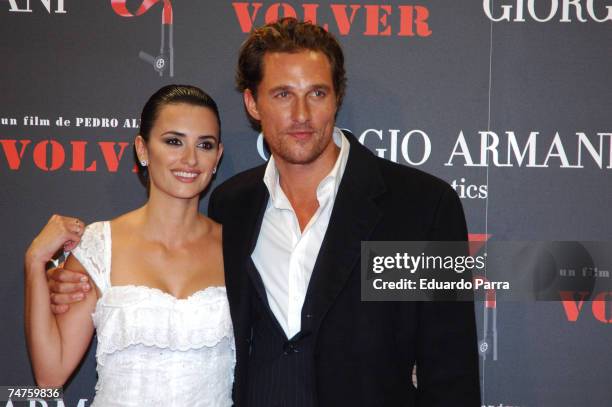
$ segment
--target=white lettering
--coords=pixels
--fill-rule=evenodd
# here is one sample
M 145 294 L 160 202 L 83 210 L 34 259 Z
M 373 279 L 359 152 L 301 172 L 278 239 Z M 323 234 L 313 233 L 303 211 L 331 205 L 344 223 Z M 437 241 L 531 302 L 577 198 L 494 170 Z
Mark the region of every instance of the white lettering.
M 443 165 L 448 166 L 453 166 L 453 159 L 455 155 L 463 156 L 465 161 L 464 166 L 484 166 L 481 164 L 474 164 L 472 159 L 462 130 L 458 137 L 450 157 L 448 161 Z M 458 152 L 458 148 L 461 150 Z
M 556 157 L 560 159 L 561 164 L 560 168 L 579 168 L 579 166 L 574 166 L 570 165 L 558 132 L 557 132 L 549 149 L 545 160 L 543 164 L 544 166 L 548 167 L 548 162 L 551 157 Z
M 25 0 L 27 5 L 25 9 L 21 9 L 17 6 L 16 1 L 17 0 L 8 0 L 10 5 L 10 10 L 8 11 L 15 12 L 32 12 L 32 10 L 30 8 L 30 2 L 29 0 Z
M 116 118 L 93 118 L 85 117 L 87 118 L 77 117 L 75 121 L 75 127 L 99 128 L 97 127 L 106 128 L 114 128 L 118 127 L 119 123 Z
M 602 169 L 603 161 L 603 139 L 600 135 L 599 140 L 599 148 L 598 152 L 587 137 L 585 133 L 577 133 L 578 137 L 578 163 L 577 167 L 584 168 L 582 164 L 582 146 L 586 147 L 587 150 L 600 169 Z
M 598 133 L 599 136 L 603 138 L 604 137 L 609 137 L 609 142 L 608 140 L 609 146 L 609 158 L 608 167 L 607 165 L 606 169 L 612 169 L 612 133 Z
M 89 399 L 79 399 L 79 401 L 76 407 L 85 407 L 85 402 L 89 401 L 87 400 Z M 56 407 L 65 407 L 63 400 L 58 400 L 57 403 Z
M 489 166 L 488 152 L 491 152 L 493 164 L 498 167 L 512 166 L 510 164 L 501 164 L 499 163 L 497 147 L 499 144 L 499 138 L 495 132 L 489 131 L 480 131 L 481 141 L 481 164 Z M 489 138 L 491 139 L 491 143 L 488 142 Z
M 506 132 L 508 139 L 508 143 L 507 160 L 508 164 L 511 164 L 511 150 L 513 152 L 519 168 L 522 164 L 528 149 L 529 151 L 529 157 L 527 167 L 536 167 L 541 166 L 536 164 L 536 139 L 539 132 L 530 132 L 528 139 L 522 152 L 520 150 L 517 142 L 515 133 L 511 131 Z
M 587 22 L 586 18 L 583 17 L 582 10 L 581 0 L 566 0 L 563 4 L 562 13 L 562 17 L 560 22 L 571 22 L 570 13 L 570 6 L 573 6 L 575 10 L 575 14 L 578 21 L 583 22 Z
M 607 5 L 598 7 L 601 11 L 596 12 L 595 8 L 594 0 L 561 0 L 561 4 L 558 0 L 527 0 L 527 6 L 528 16 L 535 21 L 540 22 L 549 22 L 557 17 L 559 22 L 566 23 L 570 23 L 576 21 L 583 23 L 589 21 L 589 18 L 593 21 L 600 23 L 612 21 L 612 6 Z M 500 5 L 493 10 L 493 0 L 483 0 L 483 10 L 486 16 L 493 22 L 525 22 L 524 10 L 525 0 L 515 0 L 513 4 Z M 540 13 L 544 12 L 546 15 L 538 15 L 536 11 L 536 4 L 541 7 L 549 7 L 548 11 L 544 8 L 538 9 Z M 605 17 L 600 17 L 605 9 Z M 586 16 L 584 11 L 586 7 Z
M 542 19 L 540 19 L 537 15 L 535 11 L 535 0 L 528 0 L 527 6 L 529 13 L 533 19 L 539 22 L 547 22 L 553 19 L 558 9 L 558 0 L 551 0 L 551 9 L 548 16 Z
M 422 164 L 427 161 L 431 153 L 431 142 L 427 134 L 420 130 L 412 130 L 404 136 L 401 146 L 402 154 L 403 157 L 409 164 L 417 166 Z M 410 138 L 414 133 L 421 135 L 424 144 L 422 157 L 420 161 L 412 161 L 409 155 L 408 145 Z
M 507 21 L 511 21 L 511 15 L 512 5 L 502 5 L 501 8 L 504 11 L 500 17 L 494 18 L 492 15 L 491 0 L 483 0 L 483 7 L 484 11 L 488 18 L 494 22 Z
M 373 133 L 378 136 L 378 137 L 382 142 L 383 138 L 383 134 L 382 130 L 372 129 L 367 129 L 360 135 L 358 139 L 361 144 L 364 145 L 365 143 L 365 139 L 368 134 Z M 378 157 L 383 158 L 385 158 L 385 154 L 387 150 L 382 148 L 377 148 L 376 150 Z
M 612 6 L 604 6 L 607 11 L 607 16 L 602 19 L 598 18 L 595 13 L 594 6 L 593 2 L 595 1 L 593 0 L 587 0 L 586 8 L 589 15 L 594 21 L 601 23 L 607 21 L 612 21 Z
M 52 10 L 51 0 L 39 0 L 48 12 L 49 13 L 55 12 L 53 13 L 61 14 L 66 13 L 64 2 L 64 0 L 57 0 L 56 10 Z M 30 4 L 30 0 L 26 0 L 26 8 L 20 8 L 17 4 L 17 0 L 8 0 L 10 7 L 10 12 L 26 12 L 31 13 L 32 11 Z

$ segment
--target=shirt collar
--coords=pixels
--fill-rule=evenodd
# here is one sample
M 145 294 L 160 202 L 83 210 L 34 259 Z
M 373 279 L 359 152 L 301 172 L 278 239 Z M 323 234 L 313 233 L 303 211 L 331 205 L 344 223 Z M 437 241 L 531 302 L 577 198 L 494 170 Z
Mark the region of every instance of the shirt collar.
M 325 189 L 329 186 L 333 186 L 332 194 L 326 194 L 334 200 L 347 164 L 350 147 L 350 143 L 339 128 L 335 127 L 332 136 L 334 143 L 341 149 L 334 165 L 330 172 L 321 181 L 317 187 L 317 196 L 321 206 L 321 200 Z M 274 156 L 272 155 L 269 160 L 265 171 L 263 180 L 267 188 L 270 195 L 272 205 L 278 209 L 292 209 L 288 200 L 280 187 L 278 170 L 275 164 Z

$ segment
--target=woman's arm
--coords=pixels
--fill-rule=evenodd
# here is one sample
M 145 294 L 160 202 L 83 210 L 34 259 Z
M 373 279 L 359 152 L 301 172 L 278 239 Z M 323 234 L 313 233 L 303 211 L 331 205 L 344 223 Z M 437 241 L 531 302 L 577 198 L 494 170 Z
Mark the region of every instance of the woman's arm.
M 72 306 L 68 312 L 56 317 L 51 311 L 50 295 L 45 272 L 45 264 L 62 245 L 67 249 L 71 249 L 79 242 L 83 229 L 83 224 L 78 222 L 73 218 L 66 218 L 54 215 L 30 246 L 26 254 L 25 265 L 25 323 L 26 337 L 36 381 L 40 387 L 58 387 L 63 385 L 79 363 L 91 340 L 94 330 L 91 314 L 94 309 L 97 298 L 96 292 L 92 290 L 84 294 L 84 300 Z M 66 262 L 66 267 L 76 271 L 85 271 L 81 264 L 71 255 Z

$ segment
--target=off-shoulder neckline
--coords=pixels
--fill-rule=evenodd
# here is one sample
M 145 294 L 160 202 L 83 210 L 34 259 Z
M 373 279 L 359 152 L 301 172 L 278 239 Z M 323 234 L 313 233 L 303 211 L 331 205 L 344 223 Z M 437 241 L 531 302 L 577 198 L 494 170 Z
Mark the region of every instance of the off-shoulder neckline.
M 146 289 L 152 292 L 156 292 L 172 299 L 177 302 L 182 301 L 187 301 L 196 296 L 198 296 L 210 289 L 221 289 L 225 290 L 225 286 L 213 285 L 202 288 L 192 293 L 185 297 L 180 298 L 166 291 L 159 288 L 145 285 L 135 284 L 131 284 L 113 285 L 111 281 L 112 263 L 112 237 L 111 220 L 103 221 L 104 225 L 104 231 L 108 238 L 107 240 L 108 264 L 107 263 L 108 270 L 108 289 L 116 288 L 124 288 L 129 287 Z

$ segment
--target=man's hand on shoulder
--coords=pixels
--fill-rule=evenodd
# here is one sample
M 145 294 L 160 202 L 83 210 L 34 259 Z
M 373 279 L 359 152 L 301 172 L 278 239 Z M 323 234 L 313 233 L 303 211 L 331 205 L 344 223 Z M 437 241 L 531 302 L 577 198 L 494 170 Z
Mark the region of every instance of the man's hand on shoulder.
M 58 267 L 59 268 L 53 268 L 47 271 L 47 277 L 50 293 L 52 313 L 59 314 L 67 312 L 72 304 L 81 301 L 85 298 L 85 294 L 91 290 L 91 286 L 89 278 L 86 274 Z

